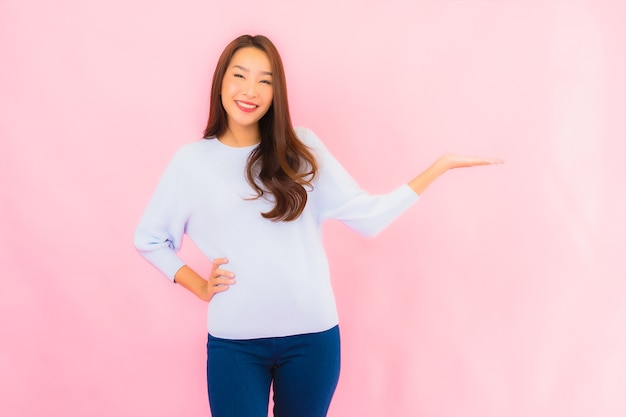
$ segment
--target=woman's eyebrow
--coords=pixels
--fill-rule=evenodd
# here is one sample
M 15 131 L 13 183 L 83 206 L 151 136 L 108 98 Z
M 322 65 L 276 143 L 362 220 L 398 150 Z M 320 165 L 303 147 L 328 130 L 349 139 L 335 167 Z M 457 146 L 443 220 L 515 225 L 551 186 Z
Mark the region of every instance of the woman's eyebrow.
M 245 72 L 249 72 L 250 71 L 248 68 L 241 65 L 233 65 L 233 68 L 237 68 Z M 272 72 L 266 71 L 260 71 L 261 74 L 266 75 L 272 76 L 273 75 Z

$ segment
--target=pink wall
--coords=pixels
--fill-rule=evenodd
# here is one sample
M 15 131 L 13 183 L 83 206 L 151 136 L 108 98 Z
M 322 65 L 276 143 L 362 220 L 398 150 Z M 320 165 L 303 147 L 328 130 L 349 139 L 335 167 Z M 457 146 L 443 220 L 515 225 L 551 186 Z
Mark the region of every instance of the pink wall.
M 362 239 L 336 223 L 328 224 L 326 237 L 343 328 L 343 372 L 330 416 L 529 417 L 616 417 L 624 415 L 625 287 L 624 184 L 625 140 L 625 5 L 623 1 L 486 1 L 272 1 L 4 0 L 0 3 L 0 192 L 2 196 L 0 259 L 4 275 L 0 282 L 0 416 L 208 416 L 204 379 L 205 305 L 178 287 L 172 286 L 134 252 L 132 231 L 165 164 L 179 145 L 199 138 L 206 118 L 211 72 L 226 41 L 244 32 L 267 34 L 276 42 L 285 60 L 294 120 L 313 129 L 367 190 L 385 191 L 412 177 L 445 150 L 505 158 L 506 165 L 446 173 L 411 211 L 376 239 Z M 201 258 L 188 243 L 184 250 L 191 263 L 204 268 Z

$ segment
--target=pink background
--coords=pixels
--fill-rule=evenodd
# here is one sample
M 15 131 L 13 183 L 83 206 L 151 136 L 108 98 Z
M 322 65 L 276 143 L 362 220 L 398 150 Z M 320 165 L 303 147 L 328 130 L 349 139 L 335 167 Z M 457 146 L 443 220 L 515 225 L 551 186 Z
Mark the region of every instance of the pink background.
M 365 240 L 335 222 L 326 226 L 326 238 L 343 330 L 343 371 L 329 416 L 529 417 L 619 417 L 625 413 L 625 226 L 625 1 L 572 0 L 310 1 L 1 0 L 0 7 L 0 190 L 2 197 L 0 253 L 0 416 L 208 416 L 205 388 L 205 305 L 181 288 L 170 284 L 136 254 L 132 244 L 133 229 L 166 163 L 179 146 L 200 137 L 206 119 L 210 79 L 218 55 L 229 40 L 242 33 L 265 33 L 276 42 L 285 62 L 294 122 L 312 128 L 365 188 L 373 192 L 387 191 L 412 177 L 446 151 L 505 158 L 507 164 L 448 173 L 424 194 L 420 202 L 379 237 Z M 206 263 L 188 242 L 183 255 L 198 269 L 206 268 Z

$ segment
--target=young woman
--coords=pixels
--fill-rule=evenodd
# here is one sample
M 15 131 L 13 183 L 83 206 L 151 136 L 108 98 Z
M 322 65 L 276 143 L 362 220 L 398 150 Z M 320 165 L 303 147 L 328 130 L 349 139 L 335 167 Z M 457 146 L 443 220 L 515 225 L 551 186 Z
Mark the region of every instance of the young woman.
M 336 218 L 363 235 L 375 235 L 414 203 L 429 184 L 448 169 L 500 163 L 496 160 L 445 155 L 411 181 L 384 195 L 369 195 L 362 190 L 310 130 L 291 127 L 283 65 L 275 46 L 266 37 L 244 35 L 232 41 L 222 53 L 213 77 L 209 118 L 203 139 L 183 146 L 175 155 L 162 177 L 142 217 L 135 234 L 135 246 L 142 255 L 165 275 L 208 303 L 207 382 L 212 417 L 267 417 L 270 388 L 273 384 L 275 417 L 320 417 L 326 414 L 338 380 L 340 364 L 338 319 L 321 237 L 321 222 Z M 212 262 L 210 275 L 201 276 L 176 255 L 185 232 Z

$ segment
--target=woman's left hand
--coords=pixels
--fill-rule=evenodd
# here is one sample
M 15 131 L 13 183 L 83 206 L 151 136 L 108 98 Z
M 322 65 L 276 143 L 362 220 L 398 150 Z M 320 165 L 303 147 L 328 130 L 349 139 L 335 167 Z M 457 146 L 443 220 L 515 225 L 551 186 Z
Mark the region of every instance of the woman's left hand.
M 502 164 L 504 161 L 500 159 L 462 156 L 451 154 L 444 154 L 439 158 L 427 169 L 408 183 L 408 184 L 417 194 L 421 194 L 435 179 L 450 169 L 498 164 Z
M 438 159 L 437 163 L 441 164 L 445 170 L 457 168 L 490 165 L 497 164 L 501 164 L 505 162 L 501 159 L 463 156 L 451 154 L 444 154 Z

